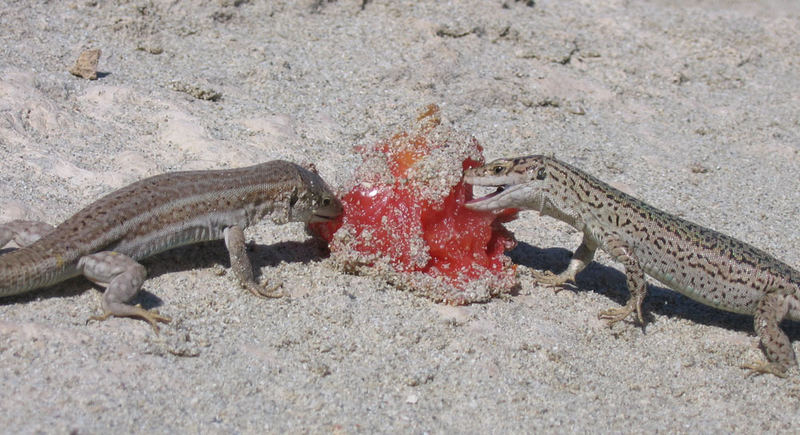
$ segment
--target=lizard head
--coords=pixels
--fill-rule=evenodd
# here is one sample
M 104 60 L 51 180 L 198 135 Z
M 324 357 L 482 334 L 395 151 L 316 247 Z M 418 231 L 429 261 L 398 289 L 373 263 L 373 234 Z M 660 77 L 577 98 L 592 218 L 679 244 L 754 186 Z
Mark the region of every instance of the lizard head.
M 464 176 L 465 182 L 475 186 L 484 186 L 497 187 L 496 191 L 488 195 L 468 201 L 466 207 L 477 210 L 492 210 L 508 208 L 525 208 L 532 200 L 540 190 L 545 188 L 544 183 L 547 178 L 547 163 L 550 158 L 540 155 L 533 155 L 524 157 L 498 159 L 476 168 L 466 169 Z
M 334 220 L 342 214 L 343 208 L 341 203 L 324 181 L 316 172 L 304 169 L 298 167 L 302 187 L 296 188 L 289 199 L 290 214 L 292 221 L 306 222 L 324 222 Z

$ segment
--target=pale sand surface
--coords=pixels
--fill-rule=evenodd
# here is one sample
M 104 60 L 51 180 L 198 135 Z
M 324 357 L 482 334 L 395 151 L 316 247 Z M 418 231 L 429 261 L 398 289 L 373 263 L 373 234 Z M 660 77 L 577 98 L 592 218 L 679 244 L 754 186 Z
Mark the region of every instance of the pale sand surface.
M 550 152 L 663 209 L 755 244 L 794 266 L 800 265 L 800 6 L 794 1 L 538 1 L 370 2 L 321 0 L 292 2 L 240 1 L 32 2 L 4 0 L 0 12 L 0 219 L 28 218 L 57 223 L 106 192 L 143 177 L 172 170 L 241 166 L 278 158 L 314 163 L 331 185 L 341 186 L 360 162 L 352 146 L 372 143 L 401 128 L 424 104 L 439 103 L 447 125 L 478 138 L 488 157 Z M 150 274 L 137 301 L 176 319 L 156 336 L 145 322 L 121 318 L 85 324 L 99 309 L 100 293 L 82 279 L 0 302 L 0 432 L 98 433 L 427 432 L 728 432 L 793 431 L 800 426 L 799 378 L 745 377 L 740 365 L 761 358 L 750 318 L 709 309 L 655 284 L 645 304 L 650 322 L 646 329 L 623 323 L 610 330 L 595 315 L 627 299 L 621 267 L 603 254 L 579 278 L 577 289 L 556 293 L 536 285 L 526 267 L 562 269 L 581 236 L 559 222 L 527 213 L 509 226 L 522 243 L 510 255 L 521 265 L 519 294 L 465 307 L 445 306 L 397 289 L 376 278 L 338 273 L 298 225 L 261 225 L 248 231 L 260 273 L 282 280 L 289 298 L 259 301 L 216 272 L 228 261 L 219 242 L 167 252 L 145 262 Z M 88 81 L 67 72 L 80 53 L 88 48 L 101 48 L 99 80 Z M 785 324 L 796 350 L 800 350 L 800 327 Z M 222 94 L 216 102 L 194 98 L 214 92 Z

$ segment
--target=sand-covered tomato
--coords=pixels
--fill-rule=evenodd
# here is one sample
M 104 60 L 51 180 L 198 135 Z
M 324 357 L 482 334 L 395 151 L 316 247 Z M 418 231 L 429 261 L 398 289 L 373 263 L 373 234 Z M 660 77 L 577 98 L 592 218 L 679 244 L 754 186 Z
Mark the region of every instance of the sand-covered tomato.
M 463 169 L 479 166 L 483 163 L 482 149 L 475 139 L 442 126 L 437 106 L 428 106 L 418 118 L 412 131 L 395 134 L 388 140 L 360 150 L 364 159 L 342 199 L 344 213 L 338 221 L 311 225 L 312 229 L 330 242 L 332 258 L 346 270 L 383 276 L 395 285 L 421 293 L 434 299 L 455 303 L 466 303 L 488 299 L 494 295 L 510 291 L 515 284 L 515 268 L 504 252 L 515 247 L 514 236 L 501 225 L 517 216 L 515 211 L 487 212 L 467 209 L 463 204 L 473 198 L 472 187 L 462 182 Z

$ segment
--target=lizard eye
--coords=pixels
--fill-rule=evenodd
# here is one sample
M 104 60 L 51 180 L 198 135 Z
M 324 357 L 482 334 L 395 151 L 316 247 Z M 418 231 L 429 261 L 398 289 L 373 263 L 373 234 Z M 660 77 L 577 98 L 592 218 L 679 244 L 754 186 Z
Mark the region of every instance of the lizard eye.
M 502 173 L 504 169 L 503 166 L 497 165 L 490 170 L 495 174 L 499 174 Z
M 328 197 L 326 197 L 322 199 L 321 203 L 323 207 L 327 207 L 330 206 L 331 202 L 331 199 Z
M 538 169 L 536 176 L 537 180 L 544 180 L 546 177 L 546 172 L 544 167 Z

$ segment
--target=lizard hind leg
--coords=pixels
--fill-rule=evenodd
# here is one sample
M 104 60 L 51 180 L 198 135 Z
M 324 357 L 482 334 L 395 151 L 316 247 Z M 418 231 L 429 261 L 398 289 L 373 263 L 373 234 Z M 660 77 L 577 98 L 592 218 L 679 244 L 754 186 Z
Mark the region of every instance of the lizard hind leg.
M 786 377 L 789 369 L 797 366 L 796 357 L 789 338 L 781 329 L 779 325 L 789 309 L 785 295 L 778 292 L 768 292 L 758 303 L 754 316 L 754 325 L 756 333 L 759 337 L 761 347 L 768 361 L 760 361 L 743 365 L 742 368 L 750 370 L 748 376 L 760 374 L 773 374 L 780 377 Z
M 149 323 L 156 333 L 158 333 L 158 323 L 169 323 L 171 319 L 161 315 L 156 310 L 147 310 L 138 305 L 134 306 L 127 303 L 139 290 L 146 277 L 146 268 L 126 255 L 111 251 L 105 251 L 82 257 L 78 263 L 78 269 L 88 279 L 98 284 L 106 287 L 102 300 L 103 315 L 91 316 L 90 320 L 105 320 L 112 316 L 141 318 Z
M 642 309 L 642 305 L 647 293 L 647 284 L 644 270 L 638 260 L 633 256 L 629 254 L 630 251 L 620 239 L 613 239 L 608 242 L 609 253 L 616 258 L 624 265 L 630 297 L 624 307 L 609 309 L 599 313 L 598 318 L 607 320 L 609 326 L 623 320 L 635 311 L 637 319 L 640 325 L 645 325 Z
M 646 293 L 646 282 L 643 272 L 640 277 L 635 277 L 629 274 L 631 273 L 626 267 L 626 272 L 628 274 L 628 284 L 631 294 L 625 306 L 618 308 L 613 308 L 603 311 L 598 314 L 598 318 L 607 320 L 608 326 L 612 326 L 616 323 L 623 320 L 628 317 L 631 313 L 636 312 L 636 319 L 641 326 L 645 324 L 642 310 L 642 306 Z

